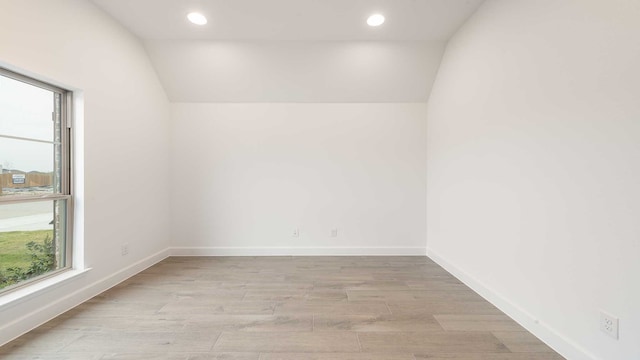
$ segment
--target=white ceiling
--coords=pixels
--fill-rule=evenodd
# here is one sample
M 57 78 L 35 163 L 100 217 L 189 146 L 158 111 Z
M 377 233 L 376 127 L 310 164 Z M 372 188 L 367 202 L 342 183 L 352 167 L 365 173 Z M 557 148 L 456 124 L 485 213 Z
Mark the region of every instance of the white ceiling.
M 329 42 L 268 42 L 174 41 L 147 41 L 146 47 L 169 99 L 174 102 L 322 102 L 326 103 L 345 102 L 426 102 L 437 72 L 443 50 L 443 44 L 432 44 L 409 42 L 375 42 L 371 41 Z
M 367 40 L 447 41 L 455 31 L 479 6 L 484 0 L 91 0 L 143 40 L 176 40 L 180 39 L 219 40 L 320 40 L 324 41 Z M 208 17 L 209 23 L 202 28 L 188 22 L 185 15 L 192 11 L 200 11 Z M 387 20 L 381 27 L 373 28 L 366 25 L 366 17 L 377 12 L 384 14 Z
M 91 0 L 142 39 L 170 101 L 179 102 L 426 102 L 435 78 L 446 42 L 484 0 Z M 210 22 L 201 28 L 187 21 L 186 16 L 191 11 L 203 12 Z M 381 27 L 373 28 L 366 24 L 367 16 L 377 12 L 384 14 L 387 20 Z

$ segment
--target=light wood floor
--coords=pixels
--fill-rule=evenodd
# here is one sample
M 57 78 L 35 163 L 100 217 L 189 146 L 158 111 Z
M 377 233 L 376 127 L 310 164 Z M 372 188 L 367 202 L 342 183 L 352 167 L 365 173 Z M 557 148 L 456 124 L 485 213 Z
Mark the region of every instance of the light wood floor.
M 293 360 L 554 360 L 562 358 L 517 324 L 426 257 L 259 257 L 208 258 L 192 257 L 188 258 L 169 258 L 31 332 L 0 348 L 0 359 L 144 359 Z

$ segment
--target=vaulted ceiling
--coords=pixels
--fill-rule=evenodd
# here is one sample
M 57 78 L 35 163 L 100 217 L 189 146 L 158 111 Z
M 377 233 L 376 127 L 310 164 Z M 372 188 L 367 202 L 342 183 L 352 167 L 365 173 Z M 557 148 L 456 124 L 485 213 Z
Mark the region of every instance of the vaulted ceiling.
M 182 39 L 231 40 L 408 40 L 445 41 L 476 10 L 482 0 L 92 0 L 142 39 Z M 187 22 L 184 16 L 191 11 L 199 11 L 209 18 L 208 26 L 199 28 Z M 369 15 L 376 12 L 383 13 L 387 20 L 384 26 L 373 30 L 367 26 L 365 21 Z
M 484 0 L 91 0 L 143 40 L 170 100 L 180 102 L 406 102 L 426 101 L 445 43 Z M 186 15 L 193 11 L 201 12 L 210 20 L 204 27 L 187 22 Z M 374 13 L 383 13 L 387 20 L 382 26 L 373 28 L 366 24 L 367 17 Z

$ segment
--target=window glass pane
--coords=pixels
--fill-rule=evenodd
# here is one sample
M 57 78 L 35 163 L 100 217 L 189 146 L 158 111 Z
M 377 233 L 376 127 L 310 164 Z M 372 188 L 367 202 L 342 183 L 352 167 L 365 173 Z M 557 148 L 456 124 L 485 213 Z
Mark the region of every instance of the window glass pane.
M 60 177 L 55 175 L 58 170 L 60 161 L 54 156 L 59 153 L 60 145 L 51 144 L 0 137 L 0 166 L 1 170 L 0 181 L 1 188 L 0 197 L 19 196 L 27 196 L 60 193 Z
M 65 126 L 66 94 L 63 90 L 47 90 L 49 85 L 34 80 L 22 78 L 17 74 L 0 69 L 0 292 L 5 292 L 70 266 L 67 223 L 69 194 L 70 130 Z M 47 199 L 48 195 L 62 195 L 63 199 Z M 13 78 L 25 79 L 20 81 Z
M 9 204 L 0 204 L 0 292 L 22 282 L 65 267 L 66 243 L 65 239 L 66 225 L 66 200 L 32 202 Z
M 0 135 L 4 135 L 49 141 L 54 141 L 54 122 L 52 116 L 54 109 L 54 92 L 44 89 L 19 81 L 4 76 L 0 76 Z

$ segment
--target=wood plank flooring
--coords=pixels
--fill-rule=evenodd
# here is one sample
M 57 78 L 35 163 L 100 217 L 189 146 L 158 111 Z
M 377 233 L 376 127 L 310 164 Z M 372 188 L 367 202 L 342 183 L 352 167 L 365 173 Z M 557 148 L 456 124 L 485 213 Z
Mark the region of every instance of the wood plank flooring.
M 559 360 L 563 358 L 426 257 L 173 257 L 165 260 L 104 293 L 0 348 L 0 359 L 98 360 L 117 359 L 203 360 L 522 360 Z

